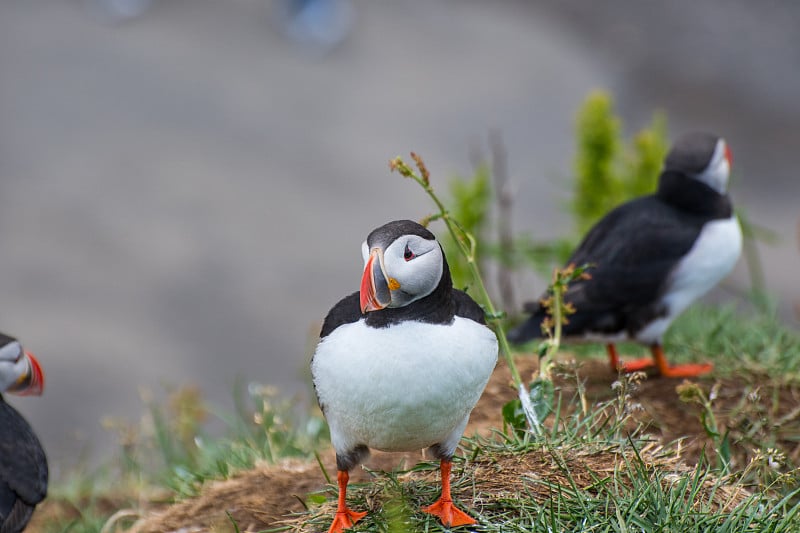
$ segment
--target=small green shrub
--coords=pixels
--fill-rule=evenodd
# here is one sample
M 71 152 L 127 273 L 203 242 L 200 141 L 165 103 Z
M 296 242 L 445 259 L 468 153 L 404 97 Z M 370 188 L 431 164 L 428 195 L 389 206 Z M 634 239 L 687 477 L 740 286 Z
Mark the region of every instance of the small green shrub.
M 654 192 L 668 147 L 667 124 L 664 113 L 655 113 L 650 125 L 637 133 L 630 144 L 626 144 L 621 133 L 623 121 L 614 113 L 613 100 L 607 92 L 593 91 L 587 98 L 579 110 L 576 122 L 576 151 L 574 167 L 575 173 L 573 195 L 570 208 L 575 218 L 577 234 L 582 235 L 603 216 L 614 207 L 632 198 Z

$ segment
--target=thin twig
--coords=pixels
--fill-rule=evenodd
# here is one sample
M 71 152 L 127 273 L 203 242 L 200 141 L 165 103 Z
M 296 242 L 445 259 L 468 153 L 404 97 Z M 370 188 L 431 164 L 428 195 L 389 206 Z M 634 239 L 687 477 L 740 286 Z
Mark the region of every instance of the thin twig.
M 108 518 L 102 527 L 100 533 L 110 533 L 116 530 L 117 523 L 122 520 L 129 519 L 140 518 L 142 514 L 138 511 L 133 509 L 121 509 Z
M 489 136 L 493 179 L 498 208 L 497 215 L 499 246 L 501 260 L 498 265 L 497 272 L 497 280 L 501 303 L 503 309 L 516 309 L 512 279 L 511 269 L 508 262 L 513 252 L 513 239 L 511 226 L 512 204 L 513 204 L 507 168 L 507 154 L 499 131 L 492 131 Z

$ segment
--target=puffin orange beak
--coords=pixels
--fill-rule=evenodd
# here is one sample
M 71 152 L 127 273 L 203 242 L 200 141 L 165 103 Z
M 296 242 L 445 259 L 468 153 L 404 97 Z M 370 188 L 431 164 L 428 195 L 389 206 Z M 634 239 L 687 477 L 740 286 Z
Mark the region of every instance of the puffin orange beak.
M 44 389 L 45 382 L 44 375 L 41 366 L 36 358 L 30 352 L 23 351 L 23 359 L 27 364 L 27 369 L 12 387 L 7 391 L 19 395 L 41 395 Z
M 731 151 L 729 147 L 726 142 L 725 147 L 724 156 L 727 161 L 728 161 L 729 165 L 729 167 L 732 167 L 733 161 L 732 151 Z
M 379 310 L 388 306 L 391 302 L 391 294 L 388 280 L 383 267 L 383 251 L 379 248 L 373 248 L 366 263 L 362 277 L 360 289 L 360 307 L 362 313 Z

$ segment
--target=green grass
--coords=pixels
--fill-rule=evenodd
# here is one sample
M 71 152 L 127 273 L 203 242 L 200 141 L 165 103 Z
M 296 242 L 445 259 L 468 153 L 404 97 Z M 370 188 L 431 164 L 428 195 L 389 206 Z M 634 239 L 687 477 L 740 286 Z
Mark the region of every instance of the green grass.
M 681 316 L 667 334 L 665 345 L 678 360 L 707 359 L 715 362 L 715 374 L 722 376 L 745 373 L 764 375 L 783 381 L 800 381 L 800 335 L 784 326 L 774 314 L 766 312 L 739 313 L 734 306 L 713 307 L 696 304 Z
M 695 304 L 678 317 L 665 336 L 664 347 L 669 361 L 679 363 L 706 360 L 715 363 L 714 376 L 746 375 L 765 376 L 784 382 L 800 381 L 800 334 L 788 328 L 772 313 L 753 311 L 739 311 L 734 305 L 718 306 Z M 582 356 L 606 354 L 603 344 L 569 344 L 564 349 Z M 629 356 L 646 356 L 649 352 L 647 348 L 635 343 L 619 343 L 620 353 Z
M 532 530 L 573 531 L 743 531 L 758 524 L 759 530 L 788 531 L 793 516 L 797 516 L 798 510 L 784 501 L 763 507 L 761 495 L 750 496 L 731 512 L 720 510 L 709 502 L 703 502 L 700 495 L 710 489 L 705 485 L 710 482 L 712 491 L 723 486 L 707 467 L 699 467 L 694 472 L 677 474 L 651 469 L 638 457 L 618 467 L 612 476 L 597 476 L 597 482 L 588 488 L 581 487 L 571 478 L 570 470 L 563 468 L 568 480 L 567 484 L 554 483 L 545 479 L 534 479 L 529 483 L 542 485 L 548 489 L 551 497 L 540 504 L 520 493 L 519 497 L 510 497 L 484 508 L 484 531 L 528 531 Z M 775 524 L 776 520 L 785 522 L 781 527 Z M 620 482 L 623 477 L 628 483 Z

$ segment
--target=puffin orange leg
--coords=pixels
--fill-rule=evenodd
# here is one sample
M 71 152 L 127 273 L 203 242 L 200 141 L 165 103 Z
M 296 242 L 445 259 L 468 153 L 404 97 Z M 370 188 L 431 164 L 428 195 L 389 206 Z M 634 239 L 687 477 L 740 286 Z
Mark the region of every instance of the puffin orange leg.
M 338 485 L 339 489 L 337 510 L 333 521 L 327 533 L 338 533 L 353 526 L 357 521 L 366 516 L 367 512 L 356 512 L 348 508 L 346 504 L 346 495 L 347 485 L 349 481 L 349 475 L 347 471 L 339 470 L 337 476 Z
M 609 362 L 610 366 L 612 372 L 616 373 L 620 370 L 620 366 L 619 357 L 615 345 L 611 343 L 606 345 L 609 358 Z
M 643 358 L 628 362 L 621 362 L 614 344 L 609 343 L 607 346 L 607 353 L 608 351 L 610 365 L 612 372 L 625 372 L 627 373 L 644 370 L 655 365 L 654 361 L 649 358 Z
M 452 501 L 450 489 L 450 476 L 452 461 L 442 459 L 440 463 L 442 490 L 440 498 L 430 506 L 422 508 L 423 512 L 437 516 L 446 527 L 450 527 L 464 525 L 471 525 L 477 523 L 477 521 L 456 507 Z
M 653 358 L 661 376 L 671 378 L 675 378 L 696 377 L 707 373 L 713 370 L 713 364 L 709 363 L 697 364 L 689 364 L 670 366 L 666 358 L 660 345 L 653 345 L 651 348 Z
M 650 358 L 642 358 L 622 363 L 621 366 L 621 371 L 629 373 L 646 370 L 655 366 L 655 362 Z

